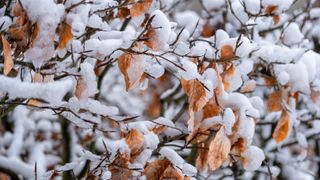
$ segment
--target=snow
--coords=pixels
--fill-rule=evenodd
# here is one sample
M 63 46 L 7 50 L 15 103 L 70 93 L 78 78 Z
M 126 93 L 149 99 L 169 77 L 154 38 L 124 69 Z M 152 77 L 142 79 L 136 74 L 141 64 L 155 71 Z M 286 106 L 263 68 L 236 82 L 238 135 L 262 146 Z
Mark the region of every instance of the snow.
M 244 158 L 248 160 L 248 164 L 244 167 L 246 170 L 253 171 L 257 170 L 260 166 L 261 166 L 262 162 L 265 158 L 264 152 L 259 148 L 255 146 L 249 146 L 247 150 L 242 154 L 241 154 Z
M 34 176 L 34 166 L 26 163 L 17 158 L 9 158 L 2 156 L 0 156 L 0 163 L 1 161 L 0 167 L 7 169 L 9 169 L 13 171 L 14 173 L 19 174 L 20 174 L 25 177 L 28 178 L 32 179 Z
M 84 91 L 81 95 L 83 96 L 83 99 L 86 99 L 98 93 L 97 84 L 96 78 L 93 65 L 87 62 L 85 62 L 81 64 L 81 68 L 80 73 L 82 76 L 84 82 L 83 82 L 85 87 Z
M 154 17 L 151 23 L 151 27 L 155 30 L 156 38 L 156 42 L 155 42 L 160 49 L 162 49 L 166 44 L 169 40 L 171 29 L 170 23 L 168 19 L 164 13 L 160 10 L 155 10 L 155 11 L 151 13 L 150 17 L 154 16 Z
M 180 73 L 183 79 L 188 80 L 196 79 L 200 77 L 200 73 L 199 75 L 197 65 L 189 60 L 185 59 L 183 59 L 182 64 L 182 68 L 183 66 L 184 70 L 180 70 Z
M 161 155 L 162 156 L 169 160 L 174 166 L 181 168 L 183 168 L 184 160 L 184 159 L 179 156 L 174 150 L 168 147 L 162 147 L 159 152 Z
M 1 29 L 0 30 L 3 31 L 9 28 L 10 25 L 11 27 L 12 22 L 11 18 L 7 16 L 4 16 L 0 17 L 0 25 Z
M 186 10 L 186 11 L 176 13 L 174 17 L 175 21 L 182 27 L 185 27 L 185 31 L 186 29 L 190 34 L 196 27 L 197 23 L 199 19 L 199 17 L 195 12 Z
M 69 92 L 72 90 L 74 82 L 70 79 L 67 79 L 59 81 L 44 83 L 39 83 L 21 82 L 19 79 L 15 78 L 11 78 L 0 75 L 0 91 L 3 92 L 7 92 L 9 95 L 11 99 L 20 98 L 32 98 L 41 99 L 53 104 L 59 104 L 64 96 Z
M 300 30 L 298 24 L 294 23 L 290 23 L 286 29 L 284 30 L 283 35 L 283 40 L 284 44 L 289 45 L 297 44 L 303 40 L 304 36 Z
M 210 10 L 217 10 L 221 8 L 226 5 L 226 1 L 222 0 L 214 0 L 216 1 L 208 0 L 203 0 L 203 2 L 202 2 L 207 9 Z
M 224 122 L 222 122 L 225 129 L 226 134 L 231 135 L 232 133 L 232 128 L 235 122 L 236 121 L 235 116 L 230 108 L 226 108 L 224 112 L 223 121 Z
M 246 8 L 246 10 L 252 14 L 258 14 L 260 10 L 260 0 L 244 0 L 243 2 Z

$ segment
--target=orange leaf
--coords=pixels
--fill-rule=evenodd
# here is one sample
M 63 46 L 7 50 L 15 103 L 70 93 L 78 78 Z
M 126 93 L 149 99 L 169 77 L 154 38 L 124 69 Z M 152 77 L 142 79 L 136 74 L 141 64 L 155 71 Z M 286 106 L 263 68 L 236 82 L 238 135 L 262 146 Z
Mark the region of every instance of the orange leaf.
M 225 90 L 229 90 L 231 85 L 230 82 L 232 79 L 235 73 L 235 68 L 234 64 L 231 64 L 227 69 L 226 67 L 224 71 L 221 75 L 223 82 L 224 88 Z
M 141 2 L 135 3 L 133 4 L 131 10 L 130 8 L 130 13 L 132 17 L 136 17 L 147 12 L 149 9 L 151 5 L 153 0 L 144 0 Z
M 80 100 L 86 99 L 87 97 L 87 86 L 85 81 L 81 76 L 77 81 L 76 89 L 75 92 L 75 96 Z
M 208 162 L 210 169 L 214 171 L 215 170 L 219 168 L 228 158 L 229 152 L 230 152 L 231 144 L 230 140 L 223 130 L 223 128 L 220 128 L 215 137 L 212 141 L 209 146 L 208 158 Z
M 126 85 L 126 89 L 127 91 L 132 87 L 133 87 L 139 83 L 142 76 L 144 72 L 144 68 L 145 62 L 144 57 L 140 55 L 134 55 L 127 53 L 123 53 L 118 59 L 118 66 L 121 72 L 124 76 Z
M 14 65 L 14 63 L 12 57 L 12 51 L 10 45 L 7 40 L 6 40 L 4 36 L 1 35 L 2 43 L 4 51 L 4 71 L 3 69 L 4 75 L 8 75 L 9 73 L 12 69 Z
M 207 102 L 206 95 L 207 97 L 205 87 L 197 80 L 187 80 L 181 79 L 181 84 L 185 92 L 189 98 L 189 109 L 195 111 L 193 112 L 197 112 L 199 111 L 204 107 Z
M 62 23 L 59 33 L 59 42 L 58 49 L 62 49 L 66 48 L 69 42 L 73 37 L 72 29 L 70 25 L 64 22 L 65 23 Z
M 282 92 L 280 91 L 276 91 L 274 92 L 269 95 L 267 104 L 268 106 L 268 112 L 273 112 L 282 110 Z
M 280 20 L 280 16 L 278 15 L 273 15 L 273 19 L 274 25 L 277 25 L 278 24 Z
M 266 12 L 268 14 L 274 14 L 274 13 L 278 8 L 278 6 L 274 5 L 269 5 L 268 7 L 267 5 Z
M 165 171 L 170 164 L 170 161 L 166 159 L 159 159 L 150 163 L 145 167 L 144 172 L 147 180 L 159 180 L 164 171 Z
M 208 21 L 203 27 L 202 34 L 203 37 L 210 37 L 214 35 L 215 33 L 215 28 L 213 26 L 212 27 Z
M 220 56 L 221 60 L 228 60 L 232 59 L 234 55 L 233 48 L 231 45 L 227 44 L 225 46 L 224 44 L 221 48 L 220 52 Z
M 273 134 L 273 137 L 276 141 L 278 143 L 282 142 L 287 136 L 289 131 L 289 113 L 287 111 L 283 110 L 279 121 L 277 125 Z

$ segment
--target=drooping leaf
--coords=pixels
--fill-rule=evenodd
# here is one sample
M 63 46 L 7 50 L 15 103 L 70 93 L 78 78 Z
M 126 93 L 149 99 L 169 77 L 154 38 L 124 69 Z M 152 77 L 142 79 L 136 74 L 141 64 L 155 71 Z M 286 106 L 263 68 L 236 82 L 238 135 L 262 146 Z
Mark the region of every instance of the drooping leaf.
M 282 92 L 280 91 L 276 91 L 272 93 L 271 93 L 268 98 L 267 104 L 268 110 L 268 112 L 272 112 L 281 111 L 282 109 Z
M 273 137 L 277 143 L 279 143 L 283 141 L 288 135 L 289 130 L 290 120 L 289 113 L 285 110 L 283 110 L 279 121 L 278 122 L 274 132 L 273 133 Z
M 231 144 L 230 140 L 228 137 L 225 133 L 223 128 L 220 128 L 215 137 L 212 141 L 209 146 L 208 158 L 208 162 L 210 169 L 214 171 L 215 170 L 219 168 L 228 158 L 229 152 L 230 154 Z
M 12 51 L 9 43 L 3 35 L 1 35 L 2 42 L 4 53 L 4 69 L 3 71 L 4 75 L 8 75 L 12 69 L 14 65 L 14 63 L 12 57 Z
M 134 55 L 127 53 L 123 53 L 118 59 L 118 66 L 125 79 L 126 88 L 127 92 L 130 88 L 134 87 L 139 84 L 141 78 L 144 72 L 145 60 L 143 56 L 141 55 Z
M 198 145 L 199 147 L 198 152 L 198 156 L 196 160 L 196 165 L 197 169 L 202 170 L 206 169 L 206 168 L 208 164 L 208 153 L 209 151 L 205 148 L 208 148 L 208 144 L 204 143 L 202 143 Z
M 59 42 L 58 49 L 62 49 L 66 48 L 69 42 L 73 37 L 72 29 L 70 25 L 65 22 L 64 23 L 63 22 L 59 31 Z
M 125 140 L 128 145 L 129 148 L 131 153 L 130 152 L 131 157 L 130 161 L 133 161 L 137 155 L 139 155 L 143 149 L 144 139 L 144 137 L 142 133 L 136 129 L 132 129 L 127 136 Z
M 195 112 L 197 112 L 201 110 L 206 104 L 208 100 L 207 101 L 207 96 L 205 87 L 199 81 L 195 79 L 191 80 L 186 80 L 182 78 L 181 80 L 181 84 L 185 92 L 189 98 L 189 109 Z

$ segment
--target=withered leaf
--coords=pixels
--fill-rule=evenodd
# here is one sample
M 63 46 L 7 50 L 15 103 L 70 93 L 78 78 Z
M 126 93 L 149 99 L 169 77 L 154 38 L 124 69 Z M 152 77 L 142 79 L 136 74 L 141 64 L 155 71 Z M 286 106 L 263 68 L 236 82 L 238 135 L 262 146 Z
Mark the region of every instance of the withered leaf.
M 286 110 L 283 110 L 279 121 L 278 122 L 274 132 L 273 133 L 273 137 L 277 143 L 279 143 L 281 142 L 288 136 L 289 128 L 290 121 L 289 114 Z
M 147 180 L 159 180 L 163 173 L 171 163 L 170 162 L 169 160 L 165 159 L 159 159 L 147 164 L 147 165 L 144 170 L 144 174 L 145 174 Z
M 9 43 L 3 35 L 1 35 L 2 42 L 4 53 L 4 69 L 3 71 L 4 75 L 8 75 L 12 69 L 14 65 L 14 63 L 12 57 L 12 51 Z
M 183 176 L 181 173 L 182 172 L 180 172 L 171 165 L 169 165 L 165 170 L 162 175 L 161 174 L 160 180 L 169 180 L 167 179 L 174 180 L 183 180 L 184 177 Z
M 267 104 L 268 112 L 273 112 L 282 110 L 282 91 L 276 91 L 272 93 L 271 93 L 268 98 Z
M 215 170 L 219 168 L 228 158 L 229 153 L 231 148 L 231 144 L 230 140 L 223 130 L 223 128 L 220 128 L 215 137 L 212 141 L 209 146 L 208 158 L 208 162 L 210 169 L 214 171 Z
M 123 53 L 118 59 L 118 66 L 125 79 L 126 89 L 127 91 L 139 83 L 142 76 L 144 72 L 145 61 L 143 56 L 139 55 L 134 55 L 127 53 Z
M 153 1 L 154 0 L 143 0 L 142 2 L 134 3 L 130 9 L 130 13 L 132 17 L 136 17 L 145 13 L 148 11 Z
M 136 129 L 132 129 L 127 136 L 125 140 L 128 146 L 131 151 L 131 157 L 130 161 L 133 161 L 137 155 L 139 155 L 143 149 L 144 139 L 144 137 L 142 133 Z
M 181 83 L 182 87 L 189 98 L 189 109 L 195 111 L 193 112 L 197 112 L 199 111 L 206 105 L 207 101 L 206 96 L 207 96 L 205 87 L 197 80 L 196 79 L 192 80 L 186 80 L 182 78 L 181 81 Z
M 70 25 L 65 22 L 64 23 L 63 22 L 59 31 L 59 42 L 58 49 L 62 49 L 66 48 L 69 42 L 73 37 L 72 29 Z
M 221 48 L 220 52 L 220 56 L 221 60 L 228 60 L 232 59 L 234 55 L 233 48 L 231 45 L 227 44 L 225 46 L 224 44 Z

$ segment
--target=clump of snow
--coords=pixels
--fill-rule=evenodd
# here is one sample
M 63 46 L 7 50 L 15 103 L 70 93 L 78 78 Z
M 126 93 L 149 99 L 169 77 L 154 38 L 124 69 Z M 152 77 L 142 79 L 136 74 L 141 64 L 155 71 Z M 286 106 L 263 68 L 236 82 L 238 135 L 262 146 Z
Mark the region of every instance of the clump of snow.
M 2 92 L 6 92 L 10 95 L 8 96 L 13 99 L 18 98 L 32 98 L 41 99 L 53 104 L 59 104 L 64 96 L 73 89 L 73 85 L 74 85 L 73 81 L 71 79 L 67 79 L 60 81 L 51 82 L 45 83 L 38 83 L 22 82 L 17 78 L 11 78 L 4 76 L 0 75 L 0 91 Z
M 262 162 L 265 158 L 264 152 L 259 148 L 255 146 L 249 146 L 247 150 L 243 153 L 241 154 L 247 161 L 248 162 L 244 164 L 246 165 L 243 167 L 247 170 L 252 171 L 256 170 L 261 166 Z
M 300 30 L 300 29 L 297 23 L 290 23 L 286 29 L 284 30 L 283 35 L 283 40 L 284 44 L 289 45 L 297 44 L 303 40 L 304 36 Z

